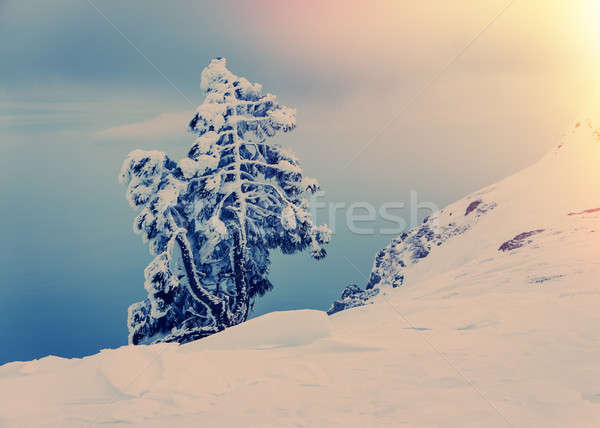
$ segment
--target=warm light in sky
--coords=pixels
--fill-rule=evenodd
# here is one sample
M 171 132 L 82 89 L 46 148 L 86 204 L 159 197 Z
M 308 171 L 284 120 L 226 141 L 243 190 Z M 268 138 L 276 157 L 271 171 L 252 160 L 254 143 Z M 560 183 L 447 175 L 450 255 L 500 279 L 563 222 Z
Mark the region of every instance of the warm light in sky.
M 593 83 L 593 92 L 589 94 L 589 99 L 582 107 L 587 109 L 590 115 L 597 117 L 596 121 L 600 122 L 600 0 L 587 0 L 583 12 L 585 19 L 581 19 L 585 27 L 587 51 L 589 55 L 589 59 L 591 64 L 591 79 Z
M 596 36 L 600 38 L 600 0 L 589 0 L 590 18 L 589 23 L 590 29 L 596 33 Z
M 581 13 L 582 25 L 590 43 L 590 47 L 594 48 L 600 54 L 600 0 L 587 0 L 584 4 Z
M 334 0 L 330 2 L 297 2 L 275 3 L 268 1 L 258 2 L 262 7 L 251 8 L 247 12 L 253 16 L 254 28 L 281 55 L 295 55 L 302 51 L 305 60 L 311 60 L 322 65 L 330 63 L 341 64 L 350 67 L 374 67 L 376 61 L 378 67 L 396 70 L 418 62 L 425 62 L 434 69 L 457 53 L 482 30 L 486 29 L 478 42 L 470 49 L 469 56 L 479 55 L 482 61 L 496 61 L 526 64 L 536 62 L 577 68 L 572 57 L 576 56 L 587 64 L 596 63 L 600 49 L 600 0 L 574 0 L 516 1 L 496 20 L 497 15 L 507 6 L 509 0 L 484 0 L 476 2 L 461 0 L 450 2 L 425 1 L 406 4 L 393 0 L 367 2 Z

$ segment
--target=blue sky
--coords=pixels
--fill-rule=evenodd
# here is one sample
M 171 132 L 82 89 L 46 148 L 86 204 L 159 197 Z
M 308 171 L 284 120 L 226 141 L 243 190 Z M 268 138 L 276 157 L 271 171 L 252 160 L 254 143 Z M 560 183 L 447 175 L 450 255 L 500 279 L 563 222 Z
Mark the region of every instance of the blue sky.
M 182 158 L 193 141 L 185 131 L 188 114 L 202 101 L 198 76 L 211 57 L 226 56 L 230 69 L 278 95 L 282 103 L 298 109 L 298 130 L 278 141 L 298 152 L 307 173 L 320 179 L 327 202 L 408 202 L 410 191 L 440 207 L 530 164 L 556 143 L 566 124 L 581 111 L 597 70 L 590 32 L 573 24 L 581 12 L 563 9 L 559 1 L 537 16 L 535 26 L 522 17 L 533 10 L 529 4 L 511 7 L 463 53 L 464 49 L 507 3 L 500 1 L 405 4 L 382 0 L 366 10 L 363 2 L 201 2 L 59 0 L 55 2 L 0 0 L 0 171 L 2 242 L 0 249 L 0 344 L 0 362 L 37 358 L 45 355 L 80 356 L 126 343 L 126 308 L 144 296 L 143 270 L 150 257 L 146 247 L 130 228 L 133 216 L 116 177 L 125 155 L 134 148 L 156 148 Z M 326 261 L 312 262 L 307 255 L 275 256 L 271 276 L 277 289 L 257 303 L 255 316 L 273 310 L 311 307 L 324 310 L 349 281 L 364 285 L 375 252 L 390 240 L 391 236 L 352 234 L 344 225 L 344 213 L 340 211 L 335 236 Z

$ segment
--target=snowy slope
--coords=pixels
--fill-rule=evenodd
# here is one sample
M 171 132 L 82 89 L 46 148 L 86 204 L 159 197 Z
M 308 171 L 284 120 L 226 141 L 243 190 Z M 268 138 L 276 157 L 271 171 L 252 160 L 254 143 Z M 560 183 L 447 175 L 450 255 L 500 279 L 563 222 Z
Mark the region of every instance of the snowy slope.
M 480 274 L 482 270 L 474 268 L 482 263 L 495 266 L 493 262 L 511 264 L 514 253 L 521 257 L 540 256 L 536 251 L 515 251 L 521 248 L 549 247 L 552 252 L 571 241 L 587 242 L 586 234 L 595 230 L 586 226 L 597 217 L 595 209 L 600 210 L 600 154 L 598 133 L 588 121 L 575 124 L 558 147 L 533 166 L 494 185 L 470 195 L 427 218 L 422 225 L 395 239 L 377 254 L 365 291 L 349 286 L 340 300 L 334 303 L 329 313 L 373 302 L 379 291 L 408 284 L 415 285 L 438 274 L 462 268 L 469 272 Z M 532 282 L 550 280 L 563 273 L 554 273 L 555 268 L 539 266 L 532 270 L 526 268 L 522 272 L 527 278 L 518 277 L 519 281 Z M 516 276 L 505 277 L 513 283 Z
M 537 427 L 600 427 L 600 209 L 600 142 L 592 127 L 583 122 L 570 130 L 563 143 L 534 166 L 445 208 L 423 224 L 431 231 L 415 231 L 393 241 L 377 258 L 369 285 L 376 291 L 367 304 L 329 316 L 314 310 L 271 313 L 200 341 L 181 346 L 170 344 L 119 348 L 82 359 L 45 358 L 37 361 L 11 363 L 0 367 L 0 427 L 78 427 L 114 425 L 139 426 L 271 427 L 278 426 Z

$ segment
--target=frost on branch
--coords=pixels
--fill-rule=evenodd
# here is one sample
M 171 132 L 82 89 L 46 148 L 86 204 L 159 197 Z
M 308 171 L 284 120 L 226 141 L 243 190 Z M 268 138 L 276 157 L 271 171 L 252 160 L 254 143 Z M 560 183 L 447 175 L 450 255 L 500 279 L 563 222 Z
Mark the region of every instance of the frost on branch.
M 225 59 L 216 58 L 202 71 L 201 86 L 206 98 L 188 124 L 195 140 L 186 158 L 176 163 L 162 152 L 136 150 L 124 161 L 120 180 L 127 185 L 127 196 L 131 206 L 139 211 L 133 229 L 149 242 L 150 251 L 156 257 L 145 270 L 147 298 L 129 308 L 129 341 L 134 344 L 166 341 L 189 342 L 246 320 L 255 298 L 264 294 L 273 287 L 267 276 L 270 263 L 270 250 L 278 249 L 287 254 L 308 250 L 315 259 L 324 258 L 331 233 L 326 226 L 314 226 L 305 194 L 317 192 L 318 182 L 305 176 L 294 153 L 268 141 L 270 137 L 293 130 L 296 124 L 295 110 L 280 105 L 274 95 L 263 92 L 262 86 L 235 75 L 227 69 Z

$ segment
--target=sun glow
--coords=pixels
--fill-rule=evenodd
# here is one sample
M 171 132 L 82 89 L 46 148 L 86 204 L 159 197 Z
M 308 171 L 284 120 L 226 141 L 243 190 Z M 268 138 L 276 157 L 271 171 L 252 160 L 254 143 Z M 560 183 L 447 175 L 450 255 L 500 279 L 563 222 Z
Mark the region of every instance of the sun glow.
M 590 113 L 594 118 L 594 122 L 597 126 L 600 121 L 600 0 L 587 0 L 584 10 L 585 18 L 581 21 L 585 24 L 586 42 L 586 47 L 589 54 L 589 58 L 591 65 L 592 81 L 594 86 L 590 95 L 589 93 Z
M 585 31 L 587 35 L 589 45 L 588 47 L 593 50 L 594 54 L 593 55 L 596 59 L 596 63 L 600 63 L 600 0 L 588 0 L 583 12 L 586 15 L 583 21 L 585 25 Z

